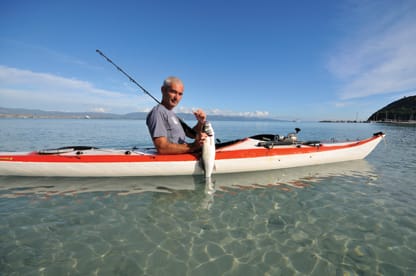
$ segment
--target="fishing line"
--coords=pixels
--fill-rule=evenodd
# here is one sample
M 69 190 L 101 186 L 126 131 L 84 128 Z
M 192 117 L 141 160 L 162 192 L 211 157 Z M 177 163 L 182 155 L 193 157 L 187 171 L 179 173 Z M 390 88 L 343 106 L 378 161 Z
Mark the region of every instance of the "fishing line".
M 102 52 L 98 49 L 96 49 L 96 52 L 106 59 L 109 63 L 110 63 L 115 67 L 123 74 L 132 82 L 140 88 L 145 94 L 149 96 L 159 104 L 161 104 L 161 102 L 150 93 L 128 74 L 121 68 L 116 64 Z M 186 124 L 182 119 L 178 117 L 179 120 L 181 124 L 185 131 L 185 132 L 190 133 L 195 136 L 196 134 L 195 130 Z

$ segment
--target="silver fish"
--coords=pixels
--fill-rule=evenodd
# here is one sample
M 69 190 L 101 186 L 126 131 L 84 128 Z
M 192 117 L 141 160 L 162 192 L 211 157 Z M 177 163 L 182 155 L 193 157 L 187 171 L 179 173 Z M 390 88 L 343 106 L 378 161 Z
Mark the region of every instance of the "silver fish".
M 202 147 L 202 160 L 205 174 L 205 178 L 210 178 L 215 166 L 215 154 L 216 150 L 215 145 L 215 136 L 214 131 L 211 124 L 207 121 L 204 125 L 203 130 L 207 135 L 207 138 L 206 138 Z

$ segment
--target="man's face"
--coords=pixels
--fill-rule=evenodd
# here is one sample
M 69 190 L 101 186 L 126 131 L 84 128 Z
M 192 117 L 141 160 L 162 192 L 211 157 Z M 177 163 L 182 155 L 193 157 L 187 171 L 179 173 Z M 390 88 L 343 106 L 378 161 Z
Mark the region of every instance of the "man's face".
M 171 86 L 170 88 L 162 87 L 162 95 L 163 95 L 162 99 L 162 103 L 166 108 L 170 110 L 177 106 L 182 98 L 184 89 L 183 84 L 178 82 L 172 82 Z

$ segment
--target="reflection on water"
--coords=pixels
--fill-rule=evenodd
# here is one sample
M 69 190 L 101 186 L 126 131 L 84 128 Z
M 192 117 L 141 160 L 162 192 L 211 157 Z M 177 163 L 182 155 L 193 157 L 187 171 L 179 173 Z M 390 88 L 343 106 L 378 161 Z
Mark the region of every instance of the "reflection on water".
M 213 175 L 206 183 L 202 176 L 186 176 L 132 177 L 108 178 L 79 178 L 47 177 L 34 177 L 0 176 L 0 197 L 16 197 L 34 194 L 47 196 L 62 195 L 73 195 L 82 193 L 99 192 L 115 192 L 119 195 L 127 195 L 148 192 L 152 192 L 171 193 L 175 191 L 194 191 L 199 186 L 205 185 L 204 191 L 207 196 L 214 196 L 217 191 L 225 192 L 229 192 L 236 189 L 255 189 L 273 187 L 278 187 L 283 190 L 288 191 L 292 188 L 302 188 L 325 178 L 339 176 L 366 176 L 372 178 L 376 177 L 369 163 L 365 160 L 354 161 L 332 164 L 271 171 L 254 172 L 246 173 Z
M 278 170 L 267 172 L 246 173 L 229 175 L 216 175 L 215 178 L 218 184 L 219 182 L 218 188 L 223 190 L 239 188 L 243 189 L 256 188 L 261 188 L 284 185 L 289 187 L 298 188 L 302 188 L 308 185 L 307 183 L 316 182 L 328 177 L 345 176 L 370 176 L 375 177 L 374 173 L 369 163 L 365 160 L 357 160 L 348 162 L 336 163 L 324 165 L 312 166 Z
M 211 178 L 205 179 L 201 176 L 180 176 L 170 177 L 166 176 L 152 177 L 93 178 L 29 177 L 5 176 L 0 177 L 0 197 L 7 198 L 13 198 L 34 195 L 39 195 L 44 197 L 59 196 L 71 196 L 79 194 L 96 192 L 115 193 L 120 196 L 149 192 L 174 194 L 174 198 L 183 199 L 184 196 L 193 196 L 199 198 L 201 208 L 210 209 L 214 203 L 216 195 L 220 193 L 233 193 L 237 190 L 246 190 L 275 188 L 287 192 L 295 189 L 307 187 L 314 183 L 330 177 L 343 176 L 350 176 L 365 177 L 369 179 L 368 185 L 372 180 L 377 178 L 366 159 L 335 164 L 331 164 L 280 170 L 232 174 L 215 175 Z M 185 191 L 193 191 L 197 193 L 185 193 Z
M 0 190 L 3 190 L 2 197 L 24 196 L 32 194 L 36 194 L 48 196 L 59 195 L 73 195 L 82 193 L 101 192 L 117 192 L 118 195 L 126 195 L 147 192 L 155 192 L 168 193 L 174 190 L 195 190 L 195 181 L 193 177 L 140 177 L 106 178 L 82 178 L 42 177 L 13 177 L 5 176 L 0 178 Z

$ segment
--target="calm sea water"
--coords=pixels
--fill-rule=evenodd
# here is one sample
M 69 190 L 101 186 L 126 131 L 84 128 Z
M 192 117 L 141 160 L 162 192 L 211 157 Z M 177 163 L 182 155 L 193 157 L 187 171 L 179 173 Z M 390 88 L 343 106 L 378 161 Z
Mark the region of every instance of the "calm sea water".
M 303 129 L 298 137 L 302 140 L 320 140 L 365 138 L 381 130 L 388 136 L 366 160 L 319 166 L 255 173 L 214 175 L 215 194 L 206 193 L 202 177 L 104 178 L 52 178 L 0 177 L 0 275 L 10 275 L 276 275 L 416 275 L 416 127 L 375 124 L 341 124 L 258 122 L 212 122 L 217 137 L 224 141 L 261 133 L 285 134 L 297 127 Z M 1 119 L 0 124 L 0 151 L 25 151 L 73 145 L 90 145 L 102 147 L 130 147 L 151 145 L 144 122 L 129 120 L 85 120 Z

